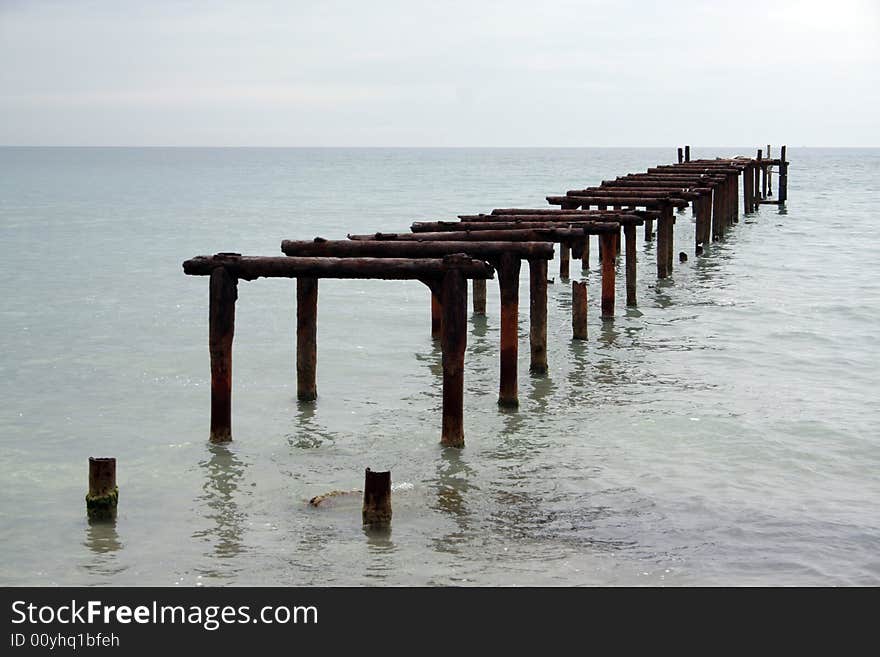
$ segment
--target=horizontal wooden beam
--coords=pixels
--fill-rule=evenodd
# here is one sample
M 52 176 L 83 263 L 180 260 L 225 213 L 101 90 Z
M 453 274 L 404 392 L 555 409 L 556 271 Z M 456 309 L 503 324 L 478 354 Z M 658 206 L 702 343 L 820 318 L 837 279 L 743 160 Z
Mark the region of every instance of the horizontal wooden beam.
M 186 275 L 210 275 L 215 269 L 223 267 L 231 276 L 239 279 L 250 280 L 262 277 L 296 278 L 300 277 L 323 278 L 406 280 L 439 279 L 450 269 L 460 270 L 466 278 L 492 279 L 494 270 L 489 264 L 463 255 L 452 255 L 439 259 L 301 257 L 246 256 L 220 253 L 213 256 L 198 256 L 182 263 Z
M 504 230 L 454 231 L 446 232 L 404 233 L 379 233 L 363 235 L 348 235 L 350 240 L 411 240 L 418 241 L 422 240 L 459 241 L 535 241 L 560 242 L 583 239 L 585 233 L 580 229 L 555 227 L 553 228 Z
M 411 226 L 419 226 L 433 224 L 458 226 L 464 223 L 486 223 L 490 224 L 519 223 L 548 222 L 571 225 L 605 221 L 623 224 L 630 224 L 641 225 L 644 221 L 644 217 L 631 211 L 627 213 L 611 213 L 573 214 L 566 212 L 557 216 L 552 210 L 545 214 L 505 215 L 460 215 L 461 222 L 415 222 Z M 410 228 L 416 233 L 416 228 Z
M 465 231 L 550 229 L 571 227 L 581 229 L 583 234 L 590 235 L 618 231 L 622 222 L 610 222 L 567 220 L 562 219 L 553 221 L 542 221 L 536 220 L 518 222 L 514 221 L 504 222 L 493 221 L 429 222 L 416 222 L 412 224 L 411 229 L 414 233 L 421 234 L 430 232 Z M 642 224 L 641 218 L 636 219 Z
M 379 257 L 384 258 L 429 258 L 461 253 L 476 258 L 494 257 L 506 253 L 526 259 L 551 259 L 555 256 L 553 244 L 544 241 L 536 242 L 518 242 L 428 241 L 422 242 L 400 241 L 382 241 L 324 240 L 319 238 L 312 241 L 301 241 L 283 240 L 281 247 L 282 251 L 289 256 Z M 460 222 L 448 222 L 454 226 L 460 226 Z
M 650 197 L 640 198 L 618 197 L 588 196 L 547 196 L 546 199 L 552 205 L 572 204 L 585 205 L 610 205 L 633 206 L 659 208 L 669 204 L 673 207 L 687 207 L 688 203 L 687 201 L 668 198 Z
M 534 209 L 530 208 L 500 208 L 492 210 L 491 216 L 526 215 L 565 216 L 571 215 L 584 216 L 602 216 L 620 213 L 627 215 L 636 215 L 645 218 L 652 218 L 659 217 L 662 212 L 655 210 L 590 210 L 547 208 Z M 488 215 L 459 215 L 460 219 L 469 219 L 470 217 L 477 216 L 484 217 Z
M 676 198 L 690 200 L 697 198 L 701 195 L 695 192 L 671 188 L 651 189 L 616 187 L 611 188 L 601 187 L 594 187 L 580 190 L 570 190 L 566 192 L 566 196 L 595 196 L 637 198 L 641 197 Z

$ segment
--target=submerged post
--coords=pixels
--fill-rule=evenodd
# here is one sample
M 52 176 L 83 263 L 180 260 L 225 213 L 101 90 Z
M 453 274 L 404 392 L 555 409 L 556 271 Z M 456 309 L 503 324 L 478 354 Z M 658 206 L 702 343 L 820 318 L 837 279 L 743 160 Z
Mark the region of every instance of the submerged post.
M 392 517 L 391 494 L 391 472 L 373 472 L 370 468 L 366 468 L 362 514 L 363 524 L 375 527 L 383 527 L 390 524 Z
M 587 282 L 572 281 L 572 339 L 587 340 Z
M 297 396 L 300 401 L 311 401 L 316 399 L 317 319 L 318 279 L 313 277 L 298 277 L 296 282 L 297 288 L 297 328 L 296 332 L 297 342 L 296 360 L 297 378 Z
M 209 292 L 209 343 L 211 374 L 211 403 L 210 442 L 215 443 L 229 442 L 232 438 L 231 433 L 232 350 L 234 332 L 235 304 L 237 297 L 237 279 L 222 266 L 214 268 L 210 275 Z
M 605 256 L 602 262 L 601 305 L 601 314 L 603 318 L 610 318 L 614 316 L 615 294 L 615 259 L 613 255 L 615 247 L 615 233 L 606 232 L 601 234 L 600 238 Z
M 546 259 L 529 259 L 530 283 L 530 344 L 531 354 L 530 371 L 537 374 L 545 373 L 548 369 L 547 360 L 547 274 L 548 264 Z
M 625 261 L 626 283 L 626 305 L 634 307 L 637 305 L 636 294 L 637 258 L 636 249 L 636 234 L 635 225 L 627 223 L 623 226 L 625 241 Z
M 91 520 L 112 520 L 116 518 L 116 507 L 119 502 L 119 488 L 116 484 L 116 459 L 112 457 L 101 457 L 89 456 L 89 491 L 86 495 L 86 512 Z
M 518 407 L 517 361 L 518 355 L 518 297 L 521 260 L 506 252 L 500 256 L 498 272 L 501 305 L 500 352 L 500 383 L 498 404 L 502 406 Z
M 441 339 L 443 379 L 443 397 L 441 443 L 446 446 L 464 447 L 463 410 L 464 382 L 464 360 L 467 336 L 467 282 L 463 272 L 451 267 L 444 275 L 442 285 L 442 297 L 443 329 Z
M 476 315 L 486 315 L 486 309 L 487 287 L 485 279 L 473 279 L 473 313 Z

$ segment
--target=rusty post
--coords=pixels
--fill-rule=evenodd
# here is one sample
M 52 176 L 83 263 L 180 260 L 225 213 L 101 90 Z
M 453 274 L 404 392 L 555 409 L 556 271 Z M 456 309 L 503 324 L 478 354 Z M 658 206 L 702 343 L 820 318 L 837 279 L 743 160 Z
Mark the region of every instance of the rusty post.
M 615 294 L 615 258 L 610 254 L 614 254 L 615 233 L 603 233 L 599 236 L 606 256 L 602 263 L 601 300 L 601 314 L 603 318 L 609 318 L 614 316 Z
M 726 230 L 726 219 L 724 216 L 724 205 L 723 200 L 726 189 L 725 184 L 721 183 L 715 189 L 713 195 L 713 239 L 720 239 L 724 237 Z
M 431 293 L 431 334 L 433 339 L 440 339 L 442 332 L 442 304 L 438 295 L 432 290 Z
M 784 144 L 781 148 L 779 171 L 778 194 L 778 200 L 780 204 L 784 204 L 787 200 L 788 170 L 788 163 L 786 160 L 786 147 Z
M 390 525 L 392 517 L 391 494 L 391 472 L 373 472 L 370 468 L 366 468 L 362 514 L 363 524 L 376 528 Z
M 582 340 L 587 340 L 587 282 L 572 281 L 572 333 L 573 339 Z
M 738 175 L 735 174 L 727 177 L 727 181 L 729 190 L 729 194 L 730 200 L 729 205 L 733 223 L 738 223 L 739 219 L 739 203 L 738 190 L 739 188 Z
M 648 218 L 646 217 L 644 221 L 644 241 L 647 242 L 652 241 L 653 237 L 653 218 Z
M 464 384 L 464 360 L 467 338 L 467 282 L 465 276 L 459 269 L 451 268 L 444 274 L 441 291 L 442 298 L 443 328 L 441 339 L 443 378 L 442 391 L 443 398 L 441 442 L 444 446 L 464 447 L 463 408 Z
M 520 259 L 504 253 L 499 259 L 498 276 L 500 291 L 501 308 L 500 367 L 499 405 L 513 407 L 518 406 L 517 360 L 518 356 L 518 307 L 519 279 L 521 263 Z
M 590 267 L 590 239 L 589 234 L 584 241 L 583 246 L 583 250 L 581 259 L 582 267 L 582 271 L 588 271 Z
M 89 468 L 88 491 L 86 497 L 87 516 L 91 520 L 110 520 L 115 519 L 118 505 L 118 489 L 116 481 L 116 459 L 112 457 L 89 457 Z
M 773 195 L 772 188 L 772 166 L 768 165 L 766 169 L 767 195 L 768 197 Z M 772 159 L 771 152 L 771 146 L 767 144 L 766 154 L 768 159 Z
M 296 332 L 297 342 L 296 358 L 297 380 L 297 396 L 300 401 L 311 401 L 316 399 L 317 321 L 318 279 L 313 277 L 297 277 L 297 328 Z
M 544 259 L 532 259 L 528 260 L 530 276 L 530 344 L 531 354 L 530 371 L 537 374 L 544 373 L 548 370 L 547 357 L 547 278 L 548 262 Z
M 475 315 L 486 315 L 487 284 L 485 279 L 473 279 L 473 311 Z
M 223 266 L 214 268 L 210 275 L 209 291 L 209 344 L 211 371 L 211 402 L 210 441 L 214 443 L 231 441 L 232 348 L 234 335 L 235 305 L 237 297 L 237 279 L 230 275 Z
M 674 253 L 674 228 L 675 220 L 672 206 L 667 204 L 662 211 L 661 217 L 666 216 L 667 220 L 666 224 L 667 236 L 666 244 L 667 248 L 666 258 L 668 275 L 672 276 Z
M 753 182 L 753 180 L 748 167 L 743 171 L 743 201 L 744 215 L 751 214 L 751 189 Z
M 684 161 L 686 162 L 690 162 L 690 146 L 686 144 L 685 148 Z
M 561 279 L 565 280 L 569 279 L 570 273 L 570 255 L 571 247 L 568 242 L 562 242 L 560 245 L 560 266 L 559 273 Z
M 678 159 L 678 163 L 681 164 L 683 161 L 683 149 L 680 147 L 678 147 L 677 152 Z
M 637 305 L 636 294 L 637 261 L 636 246 L 636 232 L 634 224 L 627 224 L 623 226 L 625 241 L 625 263 L 626 285 L 626 302 L 627 306 L 635 307 Z

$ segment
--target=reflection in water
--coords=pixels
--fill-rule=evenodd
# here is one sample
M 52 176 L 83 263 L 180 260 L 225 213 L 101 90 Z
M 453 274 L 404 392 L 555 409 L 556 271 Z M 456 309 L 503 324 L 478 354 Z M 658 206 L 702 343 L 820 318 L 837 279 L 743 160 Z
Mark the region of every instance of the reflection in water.
M 93 520 L 89 519 L 87 524 L 85 538 L 83 545 L 93 553 L 94 559 L 90 562 L 83 564 L 82 568 L 93 574 L 104 575 L 115 575 L 127 569 L 117 561 L 118 557 L 117 553 L 124 547 L 117 532 L 117 520 Z
M 297 427 L 294 433 L 286 435 L 287 443 L 292 447 L 304 449 L 318 448 L 326 441 L 332 442 L 337 438 L 337 434 L 330 431 L 315 420 L 316 410 L 316 405 L 314 401 L 307 402 L 297 401 L 297 412 L 295 422 Z
M 536 412 L 540 415 L 544 414 L 547 410 L 548 402 L 553 396 L 557 388 L 548 372 L 538 375 L 531 376 L 531 386 L 527 397 L 534 403 L 528 412 Z
M 208 507 L 203 516 L 214 523 L 211 527 L 195 532 L 192 537 L 200 539 L 213 545 L 212 555 L 218 558 L 232 558 L 244 552 L 243 535 L 246 516 L 239 508 L 236 498 L 237 492 L 246 467 L 226 445 L 212 445 L 208 447 L 211 454 L 209 459 L 198 464 L 205 470 L 207 477 L 203 485 L 203 494 L 196 499 Z M 207 573 L 216 576 L 225 576 L 231 574 L 225 570 Z
M 441 451 L 441 459 L 438 463 L 436 484 L 437 496 L 436 502 L 430 508 L 452 517 L 458 530 L 432 539 L 434 551 L 457 554 L 459 550 L 459 546 L 465 542 L 471 527 L 469 522 L 471 514 L 467 503 L 466 494 L 472 490 L 479 490 L 469 482 L 474 472 L 463 459 L 461 450 L 450 448 Z
M 481 315 L 471 314 L 470 318 L 470 322 L 472 325 L 471 335 L 477 338 L 482 338 L 486 336 L 488 329 L 488 319 L 486 315 Z

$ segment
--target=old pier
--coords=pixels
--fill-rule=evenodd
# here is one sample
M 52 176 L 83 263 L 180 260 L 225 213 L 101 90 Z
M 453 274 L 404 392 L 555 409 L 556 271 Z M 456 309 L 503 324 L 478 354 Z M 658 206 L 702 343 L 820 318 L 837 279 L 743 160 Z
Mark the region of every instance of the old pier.
M 467 340 L 467 279 L 473 282 L 473 313 L 486 313 L 486 281 L 497 273 L 501 307 L 498 405 L 517 407 L 519 290 L 522 261 L 529 266 L 530 370 L 537 375 L 547 372 L 547 306 L 548 264 L 559 244 L 559 278 L 570 280 L 572 256 L 588 269 L 591 237 L 597 235 L 601 275 L 600 313 L 604 322 L 614 320 L 617 259 L 623 251 L 627 307 L 637 306 L 637 267 L 639 262 L 636 227 L 644 226 L 644 241 L 656 240 L 656 277 L 661 280 L 673 276 L 674 236 L 678 213 L 692 207 L 694 255 L 704 255 L 711 243 L 722 239 L 739 219 L 740 197 L 744 214 L 754 213 L 761 204 L 786 204 L 789 170 L 785 145 L 776 159 L 770 157 L 770 145 L 751 156 L 690 160 L 690 147 L 678 148 L 678 163 L 661 165 L 546 198 L 551 208 L 500 208 L 484 213 L 458 215 L 457 220 L 412 223 L 408 232 L 348 235 L 346 239 L 283 240 L 281 256 L 244 256 L 234 252 L 196 257 L 183 262 L 184 273 L 209 277 L 209 341 L 211 376 L 210 441 L 221 442 L 232 440 L 232 349 L 239 281 L 268 277 L 296 278 L 296 374 L 298 398 L 305 403 L 316 400 L 318 282 L 320 278 L 418 280 L 430 289 L 432 335 L 441 341 L 443 396 L 440 443 L 458 448 L 464 446 L 464 357 Z M 572 339 L 587 340 L 587 299 L 585 282 L 572 281 Z M 777 174 L 777 195 L 773 197 L 773 173 Z M 390 479 L 377 484 L 384 492 Z

